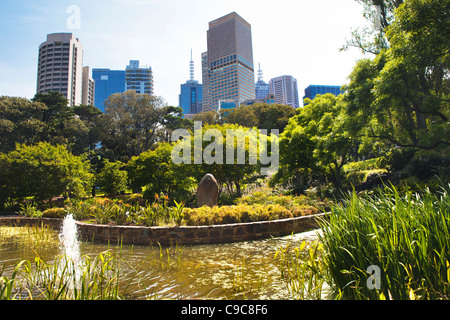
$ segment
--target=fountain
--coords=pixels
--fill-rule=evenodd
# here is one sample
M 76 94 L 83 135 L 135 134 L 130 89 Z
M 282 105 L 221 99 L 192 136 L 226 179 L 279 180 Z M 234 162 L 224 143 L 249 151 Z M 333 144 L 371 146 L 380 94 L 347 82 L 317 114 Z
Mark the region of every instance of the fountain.
M 59 264 L 59 269 L 61 274 L 65 273 L 72 277 L 73 277 L 73 281 L 70 281 L 71 287 L 70 289 L 74 289 L 73 284 L 76 284 L 77 289 L 79 286 L 79 281 L 81 273 L 81 266 L 82 262 L 80 254 L 80 249 L 77 237 L 77 227 L 76 222 L 72 214 L 69 213 L 64 219 L 62 228 L 59 236 L 61 247 L 62 255 L 66 257 L 61 261 L 63 265 Z M 65 267 L 68 270 L 64 270 Z

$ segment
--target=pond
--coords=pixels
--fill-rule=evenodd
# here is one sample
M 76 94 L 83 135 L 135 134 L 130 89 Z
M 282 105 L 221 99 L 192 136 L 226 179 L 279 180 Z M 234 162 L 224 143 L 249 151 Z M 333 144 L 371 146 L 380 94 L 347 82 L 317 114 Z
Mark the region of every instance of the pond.
M 94 257 L 107 250 L 113 251 L 120 257 L 121 265 L 120 288 L 126 288 L 125 299 L 239 299 L 292 299 L 282 279 L 274 256 L 278 248 L 288 245 L 299 246 L 303 241 L 312 242 L 316 239 L 316 230 L 284 237 L 254 241 L 211 245 L 171 246 L 167 247 L 153 246 L 108 245 L 85 242 L 78 242 L 80 255 Z M 0 270 L 5 264 L 5 274 L 11 273 L 16 263 L 23 259 L 33 261 L 37 254 L 45 261 L 50 261 L 62 252 L 60 234 L 52 229 L 0 227 Z

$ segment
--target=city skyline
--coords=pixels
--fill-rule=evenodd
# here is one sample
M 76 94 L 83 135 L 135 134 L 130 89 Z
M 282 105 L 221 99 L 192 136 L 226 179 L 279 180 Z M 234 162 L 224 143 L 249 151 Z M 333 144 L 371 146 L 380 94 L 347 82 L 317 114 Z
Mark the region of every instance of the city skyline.
M 44 1 L 38 2 L 26 1 L 1 4 L 1 25 L 6 32 L 2 33 L 0 40 L 7 45 L 0 55 L 0 95 L 20 96 L 30 98 L 34 97 L 36 85 L 37 47 L 44 41 L 47 34 L 61 32 L 72 32 L 84 45 L 84 65 L 93 68 L 123 69 L 123 62 L 134 58 L 152 66 L 155 86 L 153 94 L 163 97 L 169 105 L 178 105 L 179 87 L 189 76 L 189 69 L 186 65 L 192 47 L 195 65 L 201 66 L 201 53 L 207 51 L 205 39 L 209 21 L 235 11 L 252 25 L 254 60 L 254 65 L 263 64 L 266 80 L 288 73 L 297 79 L 300 92 L 312 83 L 344 84 L 354 65 L 363 56 L 356 48 L 342 53 L 338 51 L 351 36 L 351 30 L 364 24 L 361 6 L 353 0 L 334 1 L 324 0 L 312 3 L 305 1 L 282 1 L 275 7 L 268 7 L 269 2 L 247 1 L 243 3 L 236 1 L 219 2 L 213 1 L 198 1 L 197 12 L 186 3 L 177 1 L 118 1 L 88 1 Z M 80 25 L 70 19 L 77 10 L 69 11 L 71 5 L 80 10 Z M 283 13 L 284 26 L 279 24 L 279 13 Z M 142 12 L 147 12 L 152 19 L 146 19 Z M 190 19 L 183 17 L 192 14 Z

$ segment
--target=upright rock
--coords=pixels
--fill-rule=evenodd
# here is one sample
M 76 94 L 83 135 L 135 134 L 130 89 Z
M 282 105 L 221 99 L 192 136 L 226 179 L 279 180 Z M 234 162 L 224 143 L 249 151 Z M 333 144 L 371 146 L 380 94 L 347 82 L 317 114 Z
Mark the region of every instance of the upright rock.
M 217 206 L 218 204 L 218 200 L 219 186 L 216 180 L 212 174 L 206 174 L 203 178 L 198 185 L 197 190 L 197 203 L 198 207 L 206 205 L 210 207 Z

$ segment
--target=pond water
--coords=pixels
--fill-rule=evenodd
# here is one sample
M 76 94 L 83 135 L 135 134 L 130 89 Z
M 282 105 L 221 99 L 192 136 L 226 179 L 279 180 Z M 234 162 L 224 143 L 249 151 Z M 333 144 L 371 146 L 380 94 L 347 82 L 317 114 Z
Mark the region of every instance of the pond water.
M 214 245 L 202 245 L 161 247 L 157 246 L 128 246 L 97 244 L 86 242 L 78 242 L 80 255 L 94 257 L 108 249 L 120 255 L 121 265 L 121 288 L 128 287 L 125 294 L 126 299 L 271 299 L 292 299 L 281 278 L 274 255 L 278 249 L 289 244 L 299 246 L 303 241 L 312 242 L 316 239 L 316 230 L 289 236 L 264 240 Z M 15 264 L 24 259 L 33 261 L 37 254 L 45 261 L 50 261 L 57 255 L 61 254 L 61 238 L 59 233 L 50 229 L 33 236 L 33 241 L 29 241 L 31 229 L 23 228 L 0 227 L 0 270 L 5 264 L 5 273 L 11 272 Z

